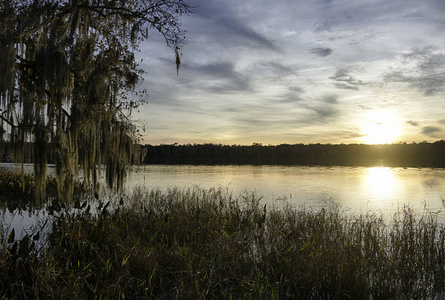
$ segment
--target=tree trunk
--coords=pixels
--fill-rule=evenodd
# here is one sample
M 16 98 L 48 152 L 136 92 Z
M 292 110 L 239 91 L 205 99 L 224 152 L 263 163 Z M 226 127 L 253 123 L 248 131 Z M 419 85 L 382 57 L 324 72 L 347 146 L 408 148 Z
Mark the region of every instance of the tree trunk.
M 74 185 L 74 180 L 78 169 L 77 164 L 77 153 L 75 145 L 75 139 L 72 135 L 74 134 L 62 130 L 58 130 L 56 134 L 55 143 L 55 168 L 58 191 L 59 196 L 64 198 L 63 200 L 71 201 L 73 199 Z

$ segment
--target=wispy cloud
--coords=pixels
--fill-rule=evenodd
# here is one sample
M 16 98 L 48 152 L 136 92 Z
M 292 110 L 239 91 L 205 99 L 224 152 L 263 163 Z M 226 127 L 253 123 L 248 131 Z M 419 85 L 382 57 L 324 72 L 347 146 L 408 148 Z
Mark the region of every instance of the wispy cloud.
M 176 77 L 174 54 L 167 51 L 161 36 L 155 31 L 141 49 L 147 74 L 143 87 L 149 91 L 148 105 L 142 109 L 152 129 L 147 138 L 153 142 L 179 139 L 192 143 L 217 141 L 224 143 L 278 142 L 363 142 L 363 121 L 367 115 L 377 116 L 385 109 L 390 110 L 395 122 L 400 125 L 401 138 L 410 141 L 441 138 L 445 135 L 445 109 L 443 103 L 445 92 L 445 41 L 442 37 L 445 26 L 444 2 L 435 0 L 396 0 L 392 1 L 380 0 L 362 2 L 353 0 L 335 1 L 315 0 L 311 1 L 287 0 L 272 2 L 265 0 L 190 0 L 192 5 L 199 5 L 196 13 L 183 18 L 184 27 L 188 32 L 189 43 L 183 48 L 182 68 Z
M 423 134 L 430 137 L 437 138 L 439 133 L 443 130 L 442 129 L 438 127 L 434 126 L 427 126 L 422 128 L 422 134 Z
M 399 82 L 406 83 L 410 86 L 417 89 L 427 96 L 445 93 L 445 53 L 432 46 L 427 46 L 423 48 L 416 48 L 407 53 L 401 55 L 401 66 L 396 70 L 388 72 L 385 76 L 385 80 L 388 82 Z
M 344 89 L 359 90 L 359 86 L 362 86 L 366 84 L 362 81 L 357 79 L 351 75 L 351 67 L 345 67 L 337 69 L 334 75 L 328 78 L 336 82 L 334 84 L 337 88 Z
M 217 21 L 221 26 L 225 27 L 224 29 L 232 34 L 232 35 L 237 37 L 239 43 L 246 44 L 250 46 L 263 47 L 266 49 L 274 51 L 280 51 L 280 49 L 274 42 L 258 32 L 246 25 L 241 23 L 237 20 L 233 18 L 221 18 Z
M 338 96 L 334 94 L 325 94 L 312 100 L 306 102 L 304 106 L 310 113 L 304 122 L 308 124 L 317 124 L 330 122 L 341 113 L 338 107 Z
M 211 93 L 228 93 L 244 91 L 249 91 L 251 90 L 249 77 L 245 74 L 236 71 L 234 63 L 227 61 L 221 61 L 217 62 L 199 65 L 190 65 L 186 64 L 185 68 L 189 71 L 199 75 L 200 80 L 198 82 L 192 78 L 187 79 L 189 85 L 198 90 L 202 90 Z
M 258 47 L 273 51 L 281 51 L 280 47 L 274 43 L 274 41 L 252 27 L 249 23 L 250 20 L 242 17 L 236 10 L 236 5 L 232 5 L 228 2 L 210 1 L 200 2 L 197 10 L 199 13 L 197 17 L 204 20 L 202 23 L 209 27 L 200 28 L 200 30 L 211 30 L 210 34 L 218 33 L 218 36 L 215 36 L 217 43 L 225 43 L 229 47 L 233 46 Z
M 331 55 L 333 51 L 332 49 L 328 48 L 323 48 L 317 47 L 319 48 L 312 48 L 310 52 L 316 55 L 321 57 L 325 57 Z
M 338 96 L 334 94 L 328 94 L 321 97 L 322 102 L 324 102 L 328 104 L 338 104 Z

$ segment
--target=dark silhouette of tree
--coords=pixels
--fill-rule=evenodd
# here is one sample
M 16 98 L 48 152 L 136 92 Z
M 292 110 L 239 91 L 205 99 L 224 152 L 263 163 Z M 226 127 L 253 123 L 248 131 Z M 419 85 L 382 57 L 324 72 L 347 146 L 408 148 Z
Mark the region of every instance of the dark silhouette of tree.
M 73 181 L 81 165 L 87 179 L 95 183 L 99 165 L 106 165 L 106 177 L 110 187 L 121 185 L 127 165 L 131 162 L 137 149 L 137 130 L 129 117 L 132 110 L 144 101 L 145 91 L 135 92 L 140 81 L 142 72 L 135 57 L 141 42 L 147 38 L 151 29 L 158 30 L 175 54 L 177 69 L 180 64 L 180 51 L 184 43 L 185 33 L 178 20 L 181 15 L 191 12 L 191 7 L 182 0 L 37 0 L 5 0 L 0 2 L 0 138 L 4 139 L 5 131 L 9 133 L 8 141 L 14 145 L 14 158 L 19 161 L 23 155 L 23 145 L 27 142 L 33 142 L 36 188 L 36 197 L 43 200 L 45 192 L 47 153 L 53 151 L 59 194 L 71 200 L 73 192 Z
M 156 146 L 148 145 L 142 146 L 146 153 L 144 161 L 145 164 L 190 164 L 225 165 L 229 164 L 240 165 L 322 165 L 355 166 L 373 166 L 378 165 L 408 167 L 445 167 L 445 141 L 441 140 L 433 143 L 406 143 L 375 145 L 359 144 L 285 144 L 264 146 L 258 143 L 248 146 L 234 145 L 230 146 L 218 144 L 160 145 Z

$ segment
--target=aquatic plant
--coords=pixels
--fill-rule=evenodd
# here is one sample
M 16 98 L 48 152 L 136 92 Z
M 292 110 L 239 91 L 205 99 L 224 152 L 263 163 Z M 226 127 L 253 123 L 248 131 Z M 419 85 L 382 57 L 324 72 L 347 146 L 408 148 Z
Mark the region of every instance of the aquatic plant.
M 99 199 L 94 210 L 87 201 L 79 201 L 77 209 L 62 209 L 52 223 L 46 225 L 48 236 L 43 240 L 38 230 L 18 240 L 6 234 L 0 235 L 0 294 L 8 298 L 38 297 L 43 298 L 154 298 L 158 299 L 241 298 L 301 299 L 390 298 L 394 299 L 419 298 L 441 299 L 445 292 L 445 233 L 443 224 L 438 223 L 436 214 L 427 211 L 418 218 L 409 207 L 403 207 L 388 224 L 377 214 L 354 215 L 346 214 L 334 203 L 328 203 L 319 211 L 288 206 L 278 208 L 265 206 L 260 197 L 252 193 L 245 193 L 235 197 L 223 189 L 204 190 L 197 188 L 183 190 L 171 189 L 165 192 L 137 188 L 129 194 L 107 199 Z

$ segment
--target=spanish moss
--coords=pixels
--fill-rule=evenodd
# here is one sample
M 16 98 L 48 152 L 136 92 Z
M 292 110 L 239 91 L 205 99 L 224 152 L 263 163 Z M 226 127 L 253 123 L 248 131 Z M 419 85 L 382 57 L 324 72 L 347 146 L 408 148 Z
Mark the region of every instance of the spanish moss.
M 86 180 L 96 185 L 101 164 L 105 166 L 106 178 L 109 187 L 117 189 L 121 188 L 128 166 L 138 158 L 138 132 L 130 112 L 145 101 L 146 92 L 138 90 L 143 72 L 136 62 L 135 55 L 141 42 L 147 38 L 149 29 L 154 28 L 162 34 L 175 56 L 176 66 L 181 65 L 179 52 L 184 42 L 184 33 L 178 21 L 180 16 L 191 11 L 189 6 L 181 0 L 171 1 L 160 0 L 140 1 L 76 0 L 52 1 L 37 0 L 33 1 L 3 1 L 0 5 L 0 113 L 0 142 L 7 141 L 15 147 L 12 153 L 15 162 L 23 163 L 25 159 L 25 144 L 32 144 L 32 161 L 34 165 L 37 201 L 45 198 L 46 167 L 49 156 L 54 163 L 59 196 L 68 199 L 72 199 L 74 182 L 81 169 Z

